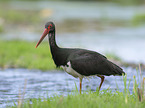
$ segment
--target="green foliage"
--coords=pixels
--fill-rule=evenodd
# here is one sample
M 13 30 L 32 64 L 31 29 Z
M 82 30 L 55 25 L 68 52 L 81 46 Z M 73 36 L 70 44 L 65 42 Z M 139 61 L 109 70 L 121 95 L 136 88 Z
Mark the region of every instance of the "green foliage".
M 123 76 L 124 86 L 124 90 L 123 92 L 115 91 L 113 92 L 110 90 L 109 89 L 100 91 L 96 90 L 96 92 L 88 91 L 86 91 L 81 94 L 79 94 L 79 92 L 76 86 L 76 90 L 66 96 L 60 95 L 61 96 L 55 95 L 51 97 L 44 98 L 40 98 L 36 99 L 37 98 L 27 100 L 23 103 L 19 104 L 19 106 L 15 103 L 13 104 L 15 105 L 9 108 L 144 108 L 145 106 L 144 87 L 145 78 L 142 78 L 141 69 L 140 65 L 139 67 L 141 81 L 137 83 L 136 77 L 134 75 L 133 78 L 133 90 L 131 94 L 130 95 L 129 89 L 130 83 L 130 79 L 128 85 L 127 84 L 127 75 Z M 138 89 L 140 83 L 141 87 L 139 88 Z M 18 102 L 20 101 L 22 100 L 18 100 Z M 138 74 L 138 69 L 137 72 Z M 138 75 L 137 77 L 139 77 Z
M 4 29 L 2 25 L 0 25 L 0 33 L 4 31 Z
M 35 46 L 37 43 L 38 42 L 34 42 L 18 41 L 0 41 L 0 67 L 5 68 L 22 68 L 37 69 L 44 70 L 55 69 L 55 66 L 53 60 L 52 60 L 48 44 L 48 42 L 43 42 L 36 50 Z M 118 61 L 121 61 L 119 57 L 112 53 L 106 53 L 106 56 L 110 59 Z
M 112 60 L 121 62 L 122 61 L 120 57 L 118 57 L 115 53 L 111 53 L 107 52 L 105 54 L 106 57 Z
M 109 0 L 123 5 L 137 5 L 145 2 L 143 1 L 145 0 Z
M 37 24 L 40 20 L 39 12 L 37 11 L 23 10 L 18 10 L 4 9 L 0 8 L 0 17 L 5 20 L 6 23 L 8 23 L 12 24 L 10 23 L 15 24 L 26 24 L 31 23 L 32 24 L 37 22 Z
M 47 42 L 43 42 L 36 50 L 35 46 L 37 42 L 33 42 L 17 41 L 0 41 L 0 67 L 5 68 L 17 68 L 17 67 L 21 68 L 38 69 L 44 70 L 53 69 L 55 68 L 55 66 L 51 58 L 51 53 L 50 55 L 49 47 Z
M 63 1 L 103 1 L 103 2 L 107 1 L 108 3 L 108 1 L 112 2 L 113 1 L 113 2 L 124 3 L 140 3 L 144 2 L 144 0 L 60 0 Z M 31 1 L 54 1 L 52 0 L 28 0 Z M 0 0 L 3 1 L 12 1 L 10 0 Z M 17 1 L 26 1 L 24 0 L 14 0 Z M 59 0 L 54 0 L 57 1 L 61 1 Z
M 132 21 L 133 25 L 140 25 L 145 24 L 145 13 L 143 14 L 138 14 L 133 17 Z
M 79 92 L 76 87 L 76 91 L 73 91 L 72 94 L 68 94 L 67 96 L 59 95 L 61 96 L 55 95 L 56 96 L 40 99 L 42 98 L 28 100 L 22 104 L 19 106 L 21 106 L 20 108 L 140 108 L 144 108 L 145 104 L 144 92 L 142 95 L 140 94 L 139 93 L 137 89 L 139 89 L 138 86 L 137 82 L 135 77 L 134 76 L 133 92 L 131 95 L 129 92 L 130 80 L 128 85 L 127 84 L 127 75 L 125 75 L 124 77 L 123 75 L 124 87 L 124 92 L 121 92 L 117 91 L 113 92 L 110 90 L 103 90 L 99 92 L 97 89 L 96 92 L 89 91 L 82 93 L 84 94 L 79 94 Z M 10 108 L 19 108 L 15 103 L 13 104 L 16 105 Z M 139 95 L 141 95 L 143 99 L 139 99 Z M 144 84 L 145 79 L 144 77 L 143 82 Z M 141 89 L 139 90 L 143 90 L 145 89 Z M 128 86 L 128 88 L 126 87 Z
M 29 100 L 23 104 L 21 108 L 137 108 L 144 108 L 145 104 L 144 102 L 140 103 L 140 102 L 135 100 L 134 95 L 130 95 L 128 96 L 128 100 L 127 104 L 125 101 L 124 94 L 121 92 L 115 91 L 117 92 L 112 93 L 111 91 L 104 90 L 99 93 L 95 92 L 84 93 L 80 95 L 79 93 L 69 94 L 67 95 L 69 96 L 56 96 L 50 97 L 46 99 L 47 98 L 39 99 L 32 99 L 30 103 L 30 100 Z M 17 108 L 17 106 L 16 105 L 11 108 Z M 31 103 L 33 104 L 30 104 Z

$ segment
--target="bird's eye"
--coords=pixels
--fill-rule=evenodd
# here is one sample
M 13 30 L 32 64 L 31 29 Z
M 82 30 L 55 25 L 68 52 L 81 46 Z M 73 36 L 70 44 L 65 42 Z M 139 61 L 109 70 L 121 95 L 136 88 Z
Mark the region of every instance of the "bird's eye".
M 50 24 L 49 27 L 52 27 L 52 24 Z
M 46 28 L 50 29 L 52 26 L 50 25 Z

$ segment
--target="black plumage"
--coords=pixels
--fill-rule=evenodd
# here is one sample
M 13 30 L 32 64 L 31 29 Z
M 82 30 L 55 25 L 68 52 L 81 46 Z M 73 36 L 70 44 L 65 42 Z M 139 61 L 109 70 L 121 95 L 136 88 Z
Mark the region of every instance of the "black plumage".
M 96 75 L 101 78 L 101 82 L 99 88 L 100 89 L 102 84 L 104 80 L 104 76 L 103 75 L 109 76 L 112 75 L 121 75 L 126 73 L 124 72 L 123 72 L 122 68 L 121 68 L 107 59 L 106 57 L 96 52 L 84 49 L 74 48 L 61 48 L 57 46 L 55 39 L 55 25 L 51 22 L 47 22 L 45 26 L 45 30 L 41 38 L 37 44 L 36 47 L 38 46 L 47 34 L 48 34 L 49 40 L 50 48 L 54 62 L 58 68 L 59 67 L 62 66 L 67 72 L 75 77 L 79 77 L 80 81 L 80 94 L 81 92 L 81 84 L 83 77 L 94 75 Z

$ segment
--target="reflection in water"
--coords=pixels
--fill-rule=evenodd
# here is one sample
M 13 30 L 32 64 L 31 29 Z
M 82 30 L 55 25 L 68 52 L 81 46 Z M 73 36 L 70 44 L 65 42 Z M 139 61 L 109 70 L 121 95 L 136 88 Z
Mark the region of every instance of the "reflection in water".
M 42 72 L 37 70 L 17 69 L 7 69 L 5 70 L 0 70 L 0 103 L 1 108 L 4 108 L 4 106 L 9 105 L 13 105 L 13 101 L 17 102 L 19 92 L 21 89 L 21 93 L 24 89 L 25 84 L 25 80 L 27 80 L 25 96 L 25 99 L 28 99 L 42 97 L 53 96 L 54 94 L 63 95 L 67 95 L 67 94 L 72 92 L 72 90 L 75 90 L 75 82 L 78 87 L 79 84 L 79 80 L 71 76 L 64 72 L 60 71 L 56 71 Z M 123 77 L 117 76 L 106 76 L 103 84 L 101 89 L 108 89 L 108 88 L 114 91 L 115 90 L 123 91 L 124 87 Z M 92 77 L 91 79 L 84 79 L 83 82 L 83 92 L 87 92 L 87 90 L 90 90 L 95 91 L 97 87 L 98 87 L 100 82 L 100 78 L 96 77 Z M 129 83 L 129 79 L 133 79 L 133 75 L 137 76 L 137 73 L 135 69 L 129 68 L 124 68 L 124 70 L 127 74 L 127 84 Z M 131 93 L 132 92 L 133 84 L 133 80 L 131 80 L 129 89 Z

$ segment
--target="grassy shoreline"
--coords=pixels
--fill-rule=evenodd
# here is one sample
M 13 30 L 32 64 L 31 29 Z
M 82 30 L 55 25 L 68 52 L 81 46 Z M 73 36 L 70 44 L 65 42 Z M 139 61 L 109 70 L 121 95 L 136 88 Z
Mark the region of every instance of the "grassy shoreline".
M 80 95 L 79 92 L 74 92 L 76 93 L 69 94 L 66 96 L 61 95 L 61 96 L 56 95 L 52 97 L 35 99 L 28 100 L 21 104 L 16 105 L 11 107 L 12 108 L 124 108 L 144 108 L 145 104 L 145 101 L 140 102 L 136 96 L 134 94 L 130 95 L 126 95 L 122 92 L 117 91 L 112 93 L 113 92 L 106 90 L 104 90 L 99 93 L 98 91 L 94 92 L 89 91 L 88 93 L 84 93 Z
M 113 92 L 110 90 L 109 89 L 100 91 L 96 90 L 95 92 L 90 91 L 86 91 L 81 94 L 79 94 L 79 92 L 76 86 L 76 90 L 72 91 L 72 93 L 67 95 L 68 96 L 60 95 L 55 95 L 51 97 L 47 96 L 47 98 L 39 98 L 37 99 L 35 98 L 24 101 L 24 97 L 25 93 L 22 94 L 22 98 L 18 100 L 18 104 L 14 103 L 14 106 L 10 106 L 10 108 L 124 108 L 144 108 L 145 106 L 145 99 L 144 84 L 145 80 L 144 76 L 143 79 L 141 76 L 141 82 L 139 82 L 141 86 L 139 88 L 139 85 L 136 80 L 135 76 L 134 75 L 133 88 L 132 93 L 129 92 L 129 88 L 130 82 L 128 85 L 126 81 L 127 79 L 127 75 L 123 76 L 124 86 L 124 90 L 121 92 L 117 91 Z M 140 71 L 140 76 L 141 74 L 141 69 Z
M 7 107 L 14 108 L 75 108 L 73 107 L 80 108 L 123 108 L 121 107 L 130 108 L 144 108 L 145 106 L 144 89 L 138 89 L 138 84 L 136 84 L 136 81 L 134 77 L 134 85 L 133 94 L 129 94 L 129 90 L 126 86 L 128 85 L 125 85 L 124 90 L 123 92 L 118 92 L 120 91 L 113 92 L 109 90 L 103 90 L 99 92 L 98 91 L 94 92 L 90 91 L 86 92 L 86 91 L 82 94 L 81 95 L 76 91 L 71 93 L 66 96 L 61 95 L 61 96 L 56 95 L 52 97 L 45 98 L 33 99 L 26 100 L 22 99 L 18 100 L 18 104 L 15 103 L 14 106 L 9 106 Z M 37 42 L 18 41 L 14 40 L 16 41 L 0 41 L 0 67 L 5 68 L 11 68 L 9 67 L 18 68 L 22 68 L 35 69 L 46 70 L 55 69 L 55 66 L 53 60 L 52 60 L 49 47 L 48 42 L 43 42 L 36 50 L 35 46 Z M 125 84 L 126 82 L 126 77 L 123 78 L 124 82 Z M 144 98 L 140 99 L 139 100 L 139 96 Z M 117 57 L 114 54 L 115 58 Z M 22 94 L 23 96 L 26 93 Z
M 55 66 L 53 60 L 52 61 L 51 56 L 48 44 L 47 42 L 43 42 L 41 46 L 36 49 L 35 47 L 36 43 L 35 42 L 17 41 L 0 41 L 0 67 L 3 68 L 24 68 L 33 69 L 48 70 L 55 69 Z
M 13 40 L 9 41 L 3 40 L 5 41 L 0 40 L 0 68 L 4 69 L 7 68 L 19 68 L 36 69 L 41 70 L 43 71 L 56 69 L 56 67 L 52 59 L 52 57 L 50 51 L 49 46 L 47 41 L 44 41 L 36 50 L 35 45 L 38 43 L 36 42 L 32 42 L 17 40 Z M 129 67 L 129 66 L 134 68 L 138 67 L 138 64 L 130 63 L 123 62 L 121 58 L 120 58 L 114 54 L 108 53 L 105 54 L 108 59 L 121 66 Z M 144 71 L 145 68 L 145 65 L 143 64 L 141 64 L 141 65 Z

